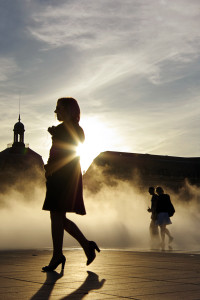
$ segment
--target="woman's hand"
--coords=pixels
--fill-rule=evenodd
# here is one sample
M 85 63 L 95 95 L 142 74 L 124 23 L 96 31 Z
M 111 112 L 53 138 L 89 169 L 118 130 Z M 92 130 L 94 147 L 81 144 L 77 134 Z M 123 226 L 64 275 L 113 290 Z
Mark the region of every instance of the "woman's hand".
M 53 126 L 48 128 L 48 132 L 52 135 L 54 134 L 55 130 L 55 128 L 57 127 Z

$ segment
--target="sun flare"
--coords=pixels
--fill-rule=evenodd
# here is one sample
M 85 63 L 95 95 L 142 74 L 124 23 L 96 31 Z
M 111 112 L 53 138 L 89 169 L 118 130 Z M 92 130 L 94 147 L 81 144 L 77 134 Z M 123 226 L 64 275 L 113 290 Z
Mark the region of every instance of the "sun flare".
M 114 138 L 114 134 L 113 130 L 109 128 L 103 123 L 96 118 L 92 117 L 94 118 L 89 118 L 85 119 L 83 118 L 80 125 L 83 127 L 85 134 L 85 141 L 83 144 L 79 144 L 78 148 L 77 149 L 77 153 L 80 157 L 81 167 L 83 172 L 87 171 L 88 168 L 96 156 L 101 152 L 113 149 L 112 141 L 116 140 Z

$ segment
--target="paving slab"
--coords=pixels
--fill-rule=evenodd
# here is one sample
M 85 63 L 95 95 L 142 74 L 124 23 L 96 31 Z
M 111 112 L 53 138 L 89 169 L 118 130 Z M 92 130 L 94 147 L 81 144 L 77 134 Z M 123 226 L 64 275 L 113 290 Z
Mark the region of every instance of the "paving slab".
M 45 273 L 40 269 L 50 261 L 52 251 L 46 250 L 34 250 L 0 251 L 0 300 L 29 300 L 65 300 L 74 299 L 95 300 L 108 299 L 162 300 L 166 299 L 175 300 L 200 300 L 200 257 L 199 253 L 179 253 L 171 251 L 133 251 L 111 250 L 102 250 L 97 256 L 95 260 L 90 266 L 86 266 L 86 259 L 81 249 L 68 249 L 63 252 L 66 257 L 66 264 L 64 272 L 61 272 L 61 265 L 53 272 Z

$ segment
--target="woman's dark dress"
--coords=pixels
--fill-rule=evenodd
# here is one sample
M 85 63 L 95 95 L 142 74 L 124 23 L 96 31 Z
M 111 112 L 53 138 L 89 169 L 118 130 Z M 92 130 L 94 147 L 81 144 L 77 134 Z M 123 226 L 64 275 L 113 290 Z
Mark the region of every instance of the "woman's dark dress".
M 43 207 L 43 210 L 53 211 L 72 212 L 82 215 L 86 214 L 83 198 L 82 175 L 80 165 L 80 158 L 76 154 L 76 147 L 78 143 L 84 141 L 84 133 L 82 128 L 77 124 L 65 124 L 63 123 L 55 127 L 50 128 L 49 131 L 52 135 L 52 145 L 47 165 L 45 166 L 46 174 L 46 196 Z

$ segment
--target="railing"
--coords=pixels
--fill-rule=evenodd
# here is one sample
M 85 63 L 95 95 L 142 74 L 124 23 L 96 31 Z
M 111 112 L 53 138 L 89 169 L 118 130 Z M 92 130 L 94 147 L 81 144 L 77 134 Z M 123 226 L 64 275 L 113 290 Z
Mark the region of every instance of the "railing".
M 8 145 L 7 143 L 7 148 L 11 148 L 13 145 L 13 143 L 9 143 Z M 26 143 L 25 146 L 25 148 L 29 148 L 29 143 Z

